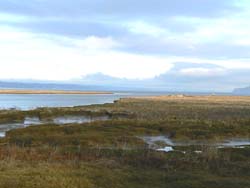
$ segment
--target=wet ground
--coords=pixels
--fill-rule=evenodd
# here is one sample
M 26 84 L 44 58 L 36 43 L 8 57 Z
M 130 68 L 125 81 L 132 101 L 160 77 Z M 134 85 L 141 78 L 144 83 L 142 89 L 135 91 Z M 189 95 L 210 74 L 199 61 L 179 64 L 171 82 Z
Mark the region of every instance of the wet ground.
M 221 148 L 243 148 L 247 146 L 250 146 L 250 139 L 242 138 L 233 138 L 225 140 L 215 141 L 209 141 L 191 140 L 179 141 L 173 140 L 165 136 L 147 136 L 143 137 L 139 137 L 147 144 L 149 148 L 159 151 L 167 152 L 176 151 L 181 151 L 174 148 L 181 147 L 194 147 L 192 148 L 205 146 L 208 147 L 212 147 L 220 149 Z M 196 153 L 202 153 L 202 151 L 198 150 L 193 151 Z
M 26 117 L 22 123 L 8 123 L 0 124 L 0 137 L 4 137 L 7 131 L 14 129 L 23 128 L 33 125 L 39 125 L 46 124 L 50 123 L 59 125 L 70 124 L 76 124 L 87 123 L 95 121 L 104 121 L 110 119 L 110 117 L 106 116 L 90 117 L 92 116 L 59 116 L 61 117 L 56 117 L 52 119 L 48 120 L 41 120 L 37 117 Z

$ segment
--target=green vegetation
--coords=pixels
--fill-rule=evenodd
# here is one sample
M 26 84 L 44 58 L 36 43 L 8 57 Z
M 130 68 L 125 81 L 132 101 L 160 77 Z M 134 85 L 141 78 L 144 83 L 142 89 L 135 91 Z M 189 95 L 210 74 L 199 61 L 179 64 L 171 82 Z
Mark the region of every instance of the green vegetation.
M 193 100 L 186 101 L 178 100 L 122 99 L 113 104 L 97 105 L 69 108 L 42 108 L 23 112 L 15 110 L 0 112 L 1 122 L 22 122 L 26 116 L 37 116 L 44 120 L 59 116 L 68 115 L 82 115 L 99 116 L 106 115 L 112 118 L 107 121 L 99 121 L 90 123 L 61 125 L 48 124 L 39 126 L 33 126 L 22 129 L 12 130 L 7 133 L 6 137 L 0 140 L 0 187 L 41 188 L 47 187 L 72 188 L 167 188 L 250 188 L 250 147 L 242 148 L 229 148 L 219 149 L 207 146 L 175 147 L 176 151 L 167 153 L 151 150 L 138 136 L 153 135 L 166 135 L 174 139 L 187 140 L 191 139 L 206 140 L 219 140 L 225 138 L 248 138 L 250 134 L 250 103 L 201 101 Z M 203 153 L 195 153 L 194 150 L 201 150 Z

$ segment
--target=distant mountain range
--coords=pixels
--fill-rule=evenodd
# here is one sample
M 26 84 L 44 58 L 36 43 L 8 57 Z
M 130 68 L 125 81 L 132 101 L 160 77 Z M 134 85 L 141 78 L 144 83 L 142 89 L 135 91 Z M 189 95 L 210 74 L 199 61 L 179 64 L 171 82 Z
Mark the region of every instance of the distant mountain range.
M 102 79 L 98 79 L 99 75 L 95 75 L 91 77 L 85 77 L 87 78 L 83 81 L 71 81 L 76 84 L 60 82 L 53 83 L 44 81 L 35 81 L 31 80 L 19 81 L 0 81 L 0 89 L 15 89 L 36 90 L 62 90 L 87 91 L 140 91 L 150 91 L 150 88 L 146 88 L 139 86 L 139 87 L 134 83 L 130 81 L 126 82 L 125 80 L 113 79 L 113 80 L 108 77 L 102 77 Z M 94 85 L 89 85 L 89 83 L 93 84 Z
M 63 90 L 95 91 L 136 91 L 149 92 L 147 91 L 164 92 L 199 92 L 212 93 L 231 92 L 233 88 L 237 87 L 239 83 L 246 84 L 244 83 L 249 83 L 248 78 L 242 77 L 241 79 L 240 75 L 245 75 L 245 72 L 238 72 L 235 74 L 227 70 L 219 72 L 224 69 L 218 66 L 210 64 L 199 64 L 180 62 L 174 65 L 170 70 L 165 73 L 159 74 L 154 77 L 145 79 L 136 78 L 130 79 L 128 78 L 116 77 L 101 73 L 96 73 L 82 76 L 82 77 L 64 81 L 56 81 L 34 80 L 30 79 L 22 80 L 16 79 L 4 80 L 0 80 L 0 89 L 18 89 Z M 234 89 L 233 94 L 244 95 L 250 95 L 250 86 L 245 88 Z M 229 82 L 228 77 L 232 78 Z
M 23 89 L 42 90 L 70 90 L 89 91 L 105 91 L 110 89 L 108 87 L 89 85 L 84 85 L 60 83 L 46 83 L 28 82 L 12 82 L 0 81 L 0 89 Z
M 205 64 L 178 62 L 168 71 L 150 78 L 128 78 L 116 77 L 102 73 L 96 73 L 82 76 L 78 78 L 62 81 L 56 81 L 34 80 L 30 79 L 22 80 L 17 79 L 3 80 L 0 81 L 0 88 L 13 89 L 37 89 L 48 90 L 52 89 L 57 90 L 71 90 L 94 91 L 143 91 L 181 92 L 203 92 L 207 93 L 224 92 L 229 92 L 242 81 L 238 79 L 242 72 L 237 73 L 236 75 L 231 73 L 230 71 L 221 72 L 224 68 L 211 64 Z M 227 77 L 229 77 L 237 81 L 228 81 Z M 247 79 L 243 79 L 247 82 Z
M 235 94 L 246 95 L 250 95 L 250 86 L 248 87 L 242 88 L 238 88 L 234 89 L 233 93 Z
M 131 80 L 115 78 L 107 76 L 100 74 L 96 74 L 94 75 L 88 76 L 79 81 L 74 81 L 74 83 L 55 82 L 39 81 L 30 80 L 20 81 L 0 81 L 0 89 L 18 89 L 23 90 L 21 89 L 30 90 L 61 90 L 70 91 L 68 90 L 75 91 L 104 91 L 111 92 L 118 91 L 131 92 L 133 91 L 150 92 L 154 91 L 159 92 L 179 92 L 170 90 L 172 89 L 166 90 L 168 89 L 164 88 L 157 87 L 151 79 L 147 80 L 147 84 L 144 85 L 145 82 L 142 80 Z M 250 86 L 245 88 L 238 88 L 231 93 L 239 95 L 250 95 Z M 181 93 L 190 93 L 187 91 L 178 91 Z M 157 79 L 162 79 L 160 75 Z M 89 86 L 89 83 L 94 84 Z

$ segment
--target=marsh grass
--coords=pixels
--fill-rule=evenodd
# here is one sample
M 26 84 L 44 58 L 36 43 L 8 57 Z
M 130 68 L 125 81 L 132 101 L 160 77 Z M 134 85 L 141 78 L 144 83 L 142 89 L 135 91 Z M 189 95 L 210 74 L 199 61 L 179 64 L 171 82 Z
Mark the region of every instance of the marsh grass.
M 164 188 L 168 187 L 175 188 L 250 188 L 250 148 L 229 148 L 219 149 L 207 146 L 198 146 L 176 147 L 175 149 L 183 152 L 175 151 L 168 153 L 153 151 L 138 136 L 165 135 L 177 140 L 183 141 L 192 139 L 209 141 L 235 137 L 248 138 L 250 131 L 250 105 L 236 102 L 213 102 L 189 100 L 185 101 L 163 101 L 143 99 L 120 100 L 113 104 L 95 105 L 70 108 L 42 108 L 24 112 L 15 110 L 7 111 L 0 111 L 0 122 L 21 121 L 27 116 L 36 116 L 42 119 L 48 119 L 60 116 L 73 115 L 80 115 L 97 116 L 108 115 L 111 119 L 107 121 L 99 121 L 81 124 L 71 124 L 61 125 L 49 124 L 38 126 L 32 126 L 22 129 L 8 131 L 6 137 L 0 140 L 0 187 L 40 188 L 44 187 L 73 188 L 126 188 L 130 187 L 137 188 Z M 201 150 L 203 153 L 195 153 L 194 150 Z

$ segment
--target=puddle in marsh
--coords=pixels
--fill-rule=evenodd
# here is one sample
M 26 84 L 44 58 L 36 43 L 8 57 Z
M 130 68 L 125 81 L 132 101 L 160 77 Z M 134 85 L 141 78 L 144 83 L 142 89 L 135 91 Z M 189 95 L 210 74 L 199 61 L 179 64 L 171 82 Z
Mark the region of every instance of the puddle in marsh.
M 53 119 L 53 123 L 58 124 L 68 124 L 75 123 L 79 124 L 83 123 L 87 123 L 95 121 L 103 121 L 111 119 L 107 116 L 100 116 L 96 117 L 86 116 L 63 116 L 61 117 L 57 117 Z
M 91 117 L 89 116 L 60 116 L 62 117 L 57 117 L 53 118 L 50 120 L 41 120 L 37 117 L 26 117 L 22 123 L 8 123 L 0 124 L 0 137 L 5 137 L 6 132 L 13 129 L 24 128 L 33 125 L 40 125 L 44 124 L 49 123 L 60 125 L 76 123 L 77 124 L 92 122 L 97 121 L 104 121 L 110 119 L 110 117 L 106 116 Z
M 25 118 L 23 123 L 10 123 L 0 124 L 0 137 L 4 137 L 6 132 L 13 129 L 24 128 L 31 125 L 38 125 L 42 124 L 42 123 L 39 118 L 35 117 L 27 117 Z
M 167 152 L 174 151 L 173 147 L 169 146 L 165 146 L 167 147 L 157 149 L 155 150 L 160 151 Z
M 24 124 L 25 128 L 26 126 L 35 125 L 39 125 L 44 123 L 37 117 L 26 117 L 23 124 Z
M 250 139 L 232 139 L 224 140 L 216 142 L 206 141 L 198 141 L 194 140 L 184 141 L 176 141 L 169 138 L 165 136 L 147 136 L 143 137 L 139 137 L 144 140 L 144 142 L 148 144 L 149 148 L 154 149 L 158 151 L 170 152 L 171 151 L 178 151 L 173 148 L 179 146 L 181 147 L 196 146 L 206 146 L 220 148 L 245 148 L 246 146 L 250 146 Z M 196 153 L 201 153 L 201 151 L 193 151 Z

